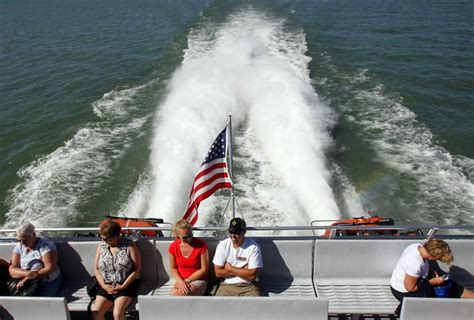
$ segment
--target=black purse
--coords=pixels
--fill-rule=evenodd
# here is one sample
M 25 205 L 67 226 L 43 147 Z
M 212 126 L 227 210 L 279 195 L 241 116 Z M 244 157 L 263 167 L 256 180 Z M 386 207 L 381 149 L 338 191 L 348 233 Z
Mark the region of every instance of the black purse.
M 91 299 L 88 305 L 87 310 L 90 315 L 92 311 L 91 310 L 92 305 L 96 298 L 96 296 L 100 286 L 96 277 L 97 276 L 92 276 L 88 284 L 87 285 L 87 292 L 89 296 Z
M 87 286 L 87 292 L 89 296 L 91 299 L 95 299 L 96 296 L 99 288 L 99 284 L 97 279 L 96 276 L 92 276 Z
M 18 283 L 22 280 L 21 278 L 17 279 L 13 278 L 9 278 L 6 282 L 8 292 L 10 296 L 32 296 L 36 295 L 39 289 L 40 285 L 40 284 L 38 279 L 31 279 L 27 280 L 21 288 L 17 288 Z
M 432 297 L 433 295 L 433 290 L 428 280 L 426 279 L 421 279 L 421 277 L 418 281 L 417 285 L 418 285 L 417 297 Z

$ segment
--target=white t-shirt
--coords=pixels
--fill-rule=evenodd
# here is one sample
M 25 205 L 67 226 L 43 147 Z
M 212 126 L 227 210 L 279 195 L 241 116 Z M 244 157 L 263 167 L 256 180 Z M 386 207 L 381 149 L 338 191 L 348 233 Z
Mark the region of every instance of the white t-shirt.
M 415 277 L 426 278 L 428 274 L 429 269 L 429 265 L 428 261 L 423 259 L 418 249 L 423 245 L 416 243 L 408 246 L 403 252 L 397 263 L 397 264 L 392 274 L 390 285 L 396 290 L 405 293 L 409 291 L 404 287 L 405 274 Z
M 235 248 L 233 247 L 231 239 L 229 238 L 219 242 L 213 259 L 213 263 L 218 266 L 224 266 L 226 262 L 235 267 L 243 267 L 248 264 L 248 269 L 263 268 L 263 262 L 260 248 L 256 242 L 249 238 L 245 238 L 244 242 L 241 247 Z M 246 280 L 236 276 L 225 278 L 224 282 L 228 284 L 245 283 L 250 283 Z
M 35 247 L 30 252 L 22 243 L 18 243 L 12 251 L 20 256 L 20 265 L 21 269 L 30 270 L 36 270 L 40 269 L 44 267 L 44 263 L 42 261 L 42 257 L 49 252 L 57 251 L 55 244 L 51 241 L 47 239 L 43 238 L 38 238 L 38 241 Z M 57 266 L 53 273 L 52 271 L 46 279 L 43 279 L 43 282 L 49 282 L 55 280 L 60 274 L 60 270 Z

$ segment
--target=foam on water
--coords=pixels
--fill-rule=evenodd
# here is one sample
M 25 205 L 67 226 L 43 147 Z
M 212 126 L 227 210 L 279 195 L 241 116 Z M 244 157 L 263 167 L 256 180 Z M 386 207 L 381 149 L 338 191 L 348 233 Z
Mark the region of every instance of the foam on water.
M 153 182 L 147 214 L 151 216 L 159 216 L 170 222 L 178 219 L 182 214 L 193 178 L 209 147 L 215 137 L 225 125 L 228 115 L 232 114 L 235 142 L 235 185 L 242 213 L 250 218 L 251 224 L 261 225 L 290 224 L 307 224 L 313 219 L 339 218 L 338 209 L 330 184 L 331 176 L 326 164 L 326 152 L 332 141 L 328 134 L 328 129 L 334 125 L 335 116 L 318 98 L 311 85 L 307 66 L 310 59 L 305 55 L 306 49 L 305 34 L 300 30 L 290 29 L 284 20 L 272 18 L 246 9 L 233 15 L 222 25 L 209 24 L 193 30 L 189 35 L 188 45 L 182 65 L 175 73 L 169 85 L 169 95 L 159 107 L 151 159 Z M 205 201 L 200 208 L 200 226 L 215 220 L 215 211 L 225 205 L 224 190 L 221 195 Z M 140 207 L 130 203 L 129 208 Z
M 380 161 L 402 174 L 406 175 L 406 182 L 414 179 L 414 185 L 409 188 L 417 191 L 416 208 L 416 219 L 427 222 L 434 222 L 434 216 L 437 223 L 449 224 L 472 223 L 474 219 L 471 212 L 474 207 L 474 187 L 472 173 L 474 166 L 474 160 L 464 157 L 454 156 L 437 143 L 429 129 L 417 120 L 415 113 L 406 107 L 402 98 L 395 94 L 389 93 L 382 84 L 369 85 L 364 89 L 358 88 L 352 101 L 342 109 L 348 113 L 347 120 L 354 122 L 361 126 L 364 139 L 372 144 Z M 351 83 L 368 85 L 370 79 L 365 69 L 351 78 Z
M 6 214 L 7 220 L 4 227 L 15 227 L 23 221 L 27 220 L 38 226 L 58 227 L 67 225 L 69 221 L 75 221 L 80 215 L 79 206 L 83 205 L 94 191 L 99 191 L 102 184 L 110 175 L 114 165 L 128 147 L 133 136 L 139 134 L 147 117 L 134 117 L 129 113 L 135 108 L 134 99 L 143 87 L 120 89 L 104 94 L 103 98 L 93 103 L 93 110 L 101 120 L 94 124 L 90 124 L 78 130 L 74 136 L 53 152 L 40 158 L 28 166 L 21 169 L 18 174 L 22 181 L 9 192 L 9 210 Z

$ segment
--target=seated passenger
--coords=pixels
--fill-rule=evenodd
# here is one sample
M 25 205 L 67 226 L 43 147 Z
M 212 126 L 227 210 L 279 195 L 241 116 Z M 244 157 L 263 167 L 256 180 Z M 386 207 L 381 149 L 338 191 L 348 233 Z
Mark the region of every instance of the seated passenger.
M 392 275 L 390 284 L 392 293 L 400 303 L 395 311 L 396 316 L 400 314 L 402 303 L 404 297 L 418 297 L 422 294 L 419 293 L 421 281 L 424 278 L 430 285 L 428 289 L 431 290 L 431 286 L 437 286 L 442 285 L 445 281 L 436 270 L 430 270 L 428 261 L 433 260 L 440 261 L 446 264 L 450 265 L 454 260 L 450 247 L 445 241 L 437 239 L 432 239 L 422 244 L 417 243 L 409 245 L 403 252 L 397 263 Z M 449 297 L 474 298 L 474 293 L 451 280 L 452 282 L 449 294 Z M 434 296 L 430 291 L 428 296 Z
M 192 226 L 187 220 L 179 220 L 175 225 L 173 230 L 176 236 L 176 240 L 169 246 L 169 260 L 171 273 L 175 279 L 175 283 L 171 290 L 171 294 L 176 296 L 187 295 L 204 295 L 207 287 L 207 282 L 209 258 L 207 245 L 201 240 L 193 236 Z
M 216 293 L 217 296 L 260 296 L 260 289 L 257 283 L 259 271 L 263 268 L 263 264 L 261 252 L 259 245 L 253 240 L 245 237 L 246 229 L 246 224 L 244 220 L 240 218 L 235 218 L 230 221 L 228 229 L 229 238 L 218 243 L 213 261 L 215 273 L 217 277 L 224 278 Z
M 39 291 L 37 293 L 38 296 L 56 296 L 63 282 L 63 277 L 58 265 L 58 252 L 54 243 L 44 238 L 36 237 L 35 228 L 31 223 L 24 223 L 17 230 L 17 235 L 18 243 L 13 250 L 9 271 L 11 277 L 16 279 L 23 278 L 16 287 L 21 288 L 28 279 L 40 279 Z
M 4 296 L 8 295 L 7 281 L 10 277 L 9 272 L 10 263 L 5 260 L 0 258 L 0 296 Z
M 116 320 L 121 319 L 125 319 L 125 311 L 127 307 L 137 295 L 140 281 L 141 257 L 137 246 L 132 240 L 121 237 L 121 228 L 119 224 L 110 220 L 106 220 L 100 224 L 99 234 L 104 242 L 97 247 L 94 266 L 94 272 L 100 287 L 97 293 L 96 299 L 92 308 L 94 319 L 105 319 L 106 312 L 113 306 L 113 318 Z

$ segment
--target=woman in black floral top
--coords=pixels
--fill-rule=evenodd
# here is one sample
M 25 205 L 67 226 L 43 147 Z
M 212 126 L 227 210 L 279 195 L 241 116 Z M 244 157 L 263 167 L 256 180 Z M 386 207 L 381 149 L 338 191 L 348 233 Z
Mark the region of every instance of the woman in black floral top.
M 119 224 L 111 220 L 107 220 L 100 224 L 99 234 L 104 242 L 97 247 L 94 267 L 95 275 L 100 286 L 93 308 L 94 319 L 105 319 L 105 314 L 113 305 L 113 316 L 115 320 L 125 319 L 125 311 L 127 307 L 136 296 L 138 292 L 140 271 L 141 267 L 141 258 L 136 244 L 131 240 L 121 237 L 121 228 Z

